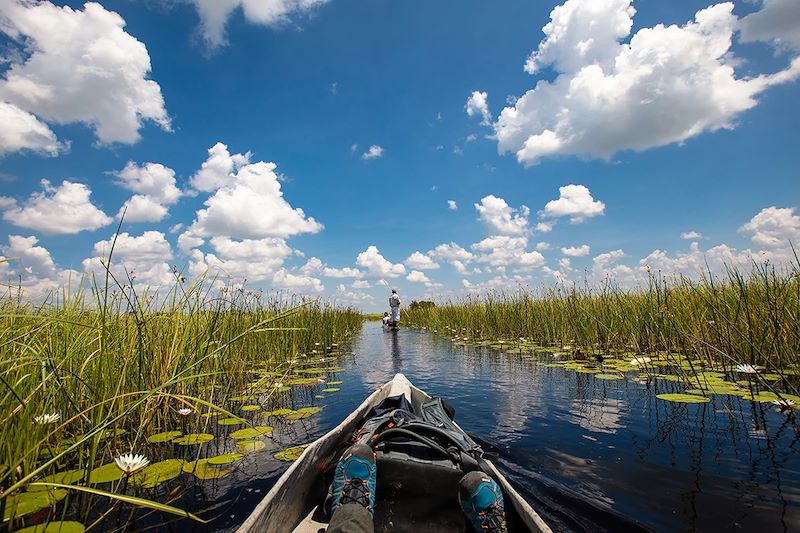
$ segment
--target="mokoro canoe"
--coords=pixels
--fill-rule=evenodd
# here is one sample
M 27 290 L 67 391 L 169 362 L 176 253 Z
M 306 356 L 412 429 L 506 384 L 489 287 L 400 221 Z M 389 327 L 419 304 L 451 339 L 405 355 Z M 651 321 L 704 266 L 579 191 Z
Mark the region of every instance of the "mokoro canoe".
M 311 444 L 281 477 L 239 529 L 238 533 L 275 532 L 317 533 L 325 528 L 329 519 L 322 510 L 333 470 L 341 454 L 374 407 L 387 398 L 404 395 L 416 411 L 432 404 L 432 399 L 426 392 L 413 386 L 403 374 L 397 373 L 393 379 L 376 390 L 338 426 Z M 408 532 L 419 533 L 449 531 L 471 532 L 471 526 L 465 522 L 458 500 L 458 483 L 465 467 L 434 453 L 427 457 L 413 449 L 413 442 L 376 446 L 378 481 L 377 485 L 374 523 L 376 532 Z M 478 459 L 479 467 L 497 481 L 503 491 L 509 532 L 524 531 L 550 533 L 550 529 L 537 513 L 517 492 L 489 460 Z M 475 443 L 453 422 L 447 426 L 457 428 L 470 443 Z

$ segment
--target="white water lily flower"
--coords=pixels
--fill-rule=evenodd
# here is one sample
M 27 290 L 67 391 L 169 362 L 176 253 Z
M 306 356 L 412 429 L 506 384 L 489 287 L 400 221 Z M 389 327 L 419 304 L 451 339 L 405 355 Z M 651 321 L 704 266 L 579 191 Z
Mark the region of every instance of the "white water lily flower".
M 51 424 L 57 422 L 60 418 L 60 413 L 53 413 L 51 414 L 45 414 L 34 417 L 35 424 Z
M 315 342 L 314 345 L 316 346 L 320 346 L 321 343 L 319 342 Z
M 127 474 L 130 474 L 144 467 L 150 463 L 149 459 L 143 455 L 139 454 L 134 455 L 135 454 L 124 454 L 114 459 L 117 467 Z
M 635 357 L 637 358 L 633 358 L 630 362 L 631 365 L 640 365 L 652 362 L 650 357 Z
M 758 373 L 757 369 L 752 365 L 748 364 L 741 364 L 736 366 L 736 371 L 740 373 L 753 374 L 754 374 Z
M 284 386 L 284 384 L 280 382 L 275 382 L 273 386 L 276 388 L 279 388 Z
M 796 404 L 796 402 L 792 400 L 788 399 L 780 399 L 782 400 L 778 400 L 771 402 L 772 404 L 777 406 L 783 410 L 784 409 L 793 409 Z
M 186 416 L 190 415 L 193 411 L 193 409 L 189 408 L 182 408 L 177 410 L 178 414 L 179 414 L 182 416 Z

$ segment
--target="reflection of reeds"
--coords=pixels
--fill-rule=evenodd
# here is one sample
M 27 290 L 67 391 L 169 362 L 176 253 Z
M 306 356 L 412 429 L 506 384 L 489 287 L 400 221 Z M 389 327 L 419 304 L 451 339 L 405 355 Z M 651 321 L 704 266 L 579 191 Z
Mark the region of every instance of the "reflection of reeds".
M 8 295 L 0 304 L 0 511 L 30 483 L 40 481 L 44 476 L 70 469 L 90 470 L 129 450 L 140 450 L 156 460 L 164 457 L 165 445 L 148 444 L 146 436 L 170 429 L 185 429 L 186 417 L 179 414 L 218 408 L 228 391 L 239 390 L 252 381 L 254 369 L 282 371 L 290 366 L 287 361 L 347 339 L 360 328 L 362 318 L 356 311 L 283 294 L 267 295 L 243 289 L 220 288 L 219 280 L 202 281 L 187 286 L 177 273 L 175 287 L 166 295 L 135 292 L 130 283 L 120 284 L 109 271 L 106 287 L 93 287 L 91 293 L 66 291 L 53 305 L 26 304 L 16 295 Z M 68 515 L 85 521 L 98 517 L 98 492 L 72 492 Z M 88 473 L 73 485 L 88 486 Z
M 611 353 L 647 354 L 673 363 L 673 369 L 687 381 L 699 381 L 700 367 L 712 367 L 732 375 L 738 365 L 755 365 L 761 370 L 751 376 L 760 383 L 765 372 L 781 379 L 800 372 L 800 262 L 780 271 L 768 264 L 754 265 L 748 275 L 731 268 L 722 279 L 709 274 L 696 281 L 682 276 L 667 277 L 651 274 L 647 286 L 631 291 L 622 290 L 609 279 L 598 287 L 560 285 L 535 292 L 522 290 L 512 293 L 489 293 L 433 307 L 408 310 L 405 315 L 407 324 L 425 327 L 432 331 L 451 332 L 474 339 L 526 339 L 530 342 L 558 351 L 579 350 L 591 355 Z M 797 390 L 785 379 L 782 383 L 796 394 Z

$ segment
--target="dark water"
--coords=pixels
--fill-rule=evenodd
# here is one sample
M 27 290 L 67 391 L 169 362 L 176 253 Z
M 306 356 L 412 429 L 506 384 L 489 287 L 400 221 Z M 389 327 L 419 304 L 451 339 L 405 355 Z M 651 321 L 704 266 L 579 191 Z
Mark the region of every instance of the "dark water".
M 556 531 L 619 531 L 638 527 L 660 531 L 800 531 L 800 464 L 798 423 L 795 417 L 779 413 L 771 404 L 759 404 L 726 395 L 706 404 L 680 404 L 655 399 L 656 394 L 681 391 L 679 385 L 667 382 L 606 381 L 560 368 L 550 368 L 486 348 L 452 346 L 449 339 L 424 332 L 404 329 L 396 333 L 384 333 L 377 323 L 367 323 L 348 355 L 339 364 L 346 369 L 335 376 L 342 381 L 341 391 L 315 401 L 325 406 L 323 412 L 278 438 L 298 442 L 315 438 L 338 424 L 373 390 L 399 372 L 432 395 L 446 398 L 457 408 L 456 419 L 465 430 L 499 453 L 498 466 Z M 256 452 L 234 476 L 197 497 L 219 507 L 213 529 L 232 529 L 242 522 L 275 482 L 287 464 L 258 458 L 270 455 Z M 307 406 L 309 398 L 295 398 Z

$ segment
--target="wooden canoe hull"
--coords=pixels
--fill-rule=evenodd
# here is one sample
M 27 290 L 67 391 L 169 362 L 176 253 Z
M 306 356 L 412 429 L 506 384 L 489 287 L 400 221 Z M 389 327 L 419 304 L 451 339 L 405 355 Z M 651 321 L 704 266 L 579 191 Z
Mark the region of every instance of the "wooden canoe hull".
M 412 385 L 404 375 L 397 373 L 393 379 L 376 390 L 352 413 L 339 425 L 310 445 L 282 476 L 238 530 L 239 533 L 283 533 L 291 531 L 315 533 L 325 525 L 313 520 L 314 508 L 320 488 L 322 472 L 331 465 L 336 463 L 343 438 L 347 439 L 359 428 L 370 409 L 387 397 L 404 394 L 415 407 L 431 398 L 428 394 Z M 512 506 L 530 532 L 548 533 L 552 530 L 508 482 L 490 461 L 486 461 L 489 472 L 500 484 L 506 496 L 506 507 Z

